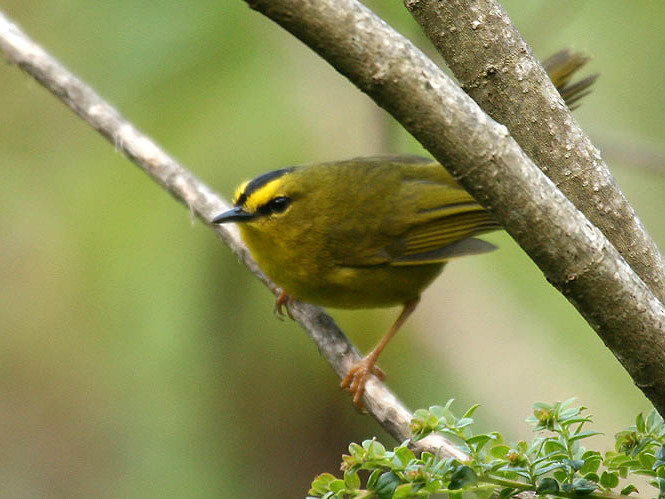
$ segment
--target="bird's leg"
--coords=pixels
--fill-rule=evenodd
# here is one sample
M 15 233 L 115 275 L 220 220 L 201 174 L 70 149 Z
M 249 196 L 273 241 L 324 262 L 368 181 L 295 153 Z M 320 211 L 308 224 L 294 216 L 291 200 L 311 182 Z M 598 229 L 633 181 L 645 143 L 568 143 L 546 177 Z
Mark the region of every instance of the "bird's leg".
M 374 374 L 381 380 L 385 379 L 385 374 L 381 369 L 376 366 L 377 359 L 382 351 L 415 309 L 420 299 L 416 298 L 405 303 L 400 314 L 389 330 L 369 354 L 350 368 L 347 374 L 341 382 L 340 387 L 344 389 L 348 388 L 352 395 L 352 400 L 357 409 L 362 410 L 363 406 L 362 398 L 363 398 L 366 383 L 371 375 Z
M 289 318 L 293 320 L 293 317 L 290 311 L 289 306 L 289 302 L 291 298 L 284 290 L 280 290 L 275 302 L 274 311 L 277 316 L 281 319 L 285 315 L 282 307 L 286 307 L 286 312 Z

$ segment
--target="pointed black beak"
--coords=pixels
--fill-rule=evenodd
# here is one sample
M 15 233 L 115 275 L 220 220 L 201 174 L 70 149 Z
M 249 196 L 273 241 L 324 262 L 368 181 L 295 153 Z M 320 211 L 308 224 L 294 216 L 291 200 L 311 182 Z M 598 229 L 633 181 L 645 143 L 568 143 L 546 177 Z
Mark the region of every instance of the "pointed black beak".
M 254 218 L 254 214 L 249 213 L 245 211 L 240 207 L 235 207 L 217 216 L 212 219 L 212 223 L 220 224 L 230 222 L 243 222 L 248 221 Z

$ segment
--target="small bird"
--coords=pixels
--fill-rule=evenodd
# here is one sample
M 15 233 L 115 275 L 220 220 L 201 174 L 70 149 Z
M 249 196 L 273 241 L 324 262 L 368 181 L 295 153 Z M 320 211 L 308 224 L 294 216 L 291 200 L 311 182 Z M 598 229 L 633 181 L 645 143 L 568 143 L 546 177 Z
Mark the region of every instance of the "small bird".
M 326 307 L 349 309 L 402 306 L 402 311 L 392 326 L 370 353 L 350 369 L 340 384 L 351 392 L 354 405 L 361 410 L 366 381 L 374 374 L 382 380 L 386 375 L 376 365 L 379 355 L 417 306 L 421 294 L 451 259 L 490 252 L 496 247 L 474 236 L 502 228 L 453 178 L 439 163 L 430 159 L 406 156 L 379 156 L 280 169 L 263 174 L 241 185 L 236 191 L 232 209 L 215 217 L 213 223 L 238 222 L 242 237 L 259 266 L 282 290 L 276 301 L 277 312 L 292 298 Z M 598 74 L 571 83 L 572 77 L 590 58 L 565 48 L 542 63 L 557 89 L 571 109 L 577 107 L 581 98 L 588 94 Z
M 366 382 L 372 374 L 384 379 L 384 373 L 375 365 L 380 353 L 415 309 L 422 292 L 442 270 L 449 260 L 462 256 L 486 253 L 497 248 L 473 236 L 501 228 L 437 161 L 415 156 L 377 156 L 274 170 L 243 184 L 236 191 L 232 209 L 215 217 L 213 223 L 238 222 L 242 237 L 260 268 L 283 290 L 275 302 L 278 309 L 291 298 L 326 307 L 349 309 L 402 306 L 402 311 L 388 332 L 368 355 L 350 369 L 340 386 L 351 390 L 354 406 L 361 408 Z

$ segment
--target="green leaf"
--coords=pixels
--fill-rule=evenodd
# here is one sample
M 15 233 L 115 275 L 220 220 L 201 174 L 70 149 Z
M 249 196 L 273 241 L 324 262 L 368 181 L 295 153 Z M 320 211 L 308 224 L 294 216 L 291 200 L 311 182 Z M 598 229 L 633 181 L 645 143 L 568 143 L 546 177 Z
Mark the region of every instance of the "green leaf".
M 450 424 L 454 424 L 454 416 L 450 410 L 450 407 L 455 399 L 449 399 L 444 406 L 432 406 L 429 408 L 429 412 L 438 419 L 440 423 Z
M 573 470 L 578 471 L 583 467 L 585 461 L 579 460 L 564 459 L 562 463 L 566 464 L 572 468 Z
M 653 464 L 652 468 L 654 471 L 661 467 L 665 466 L 665 444 L 659 447 L 656 451 L 654 457 L 655 457 L 655 461 Z
M 450 398 L 443 407 L 443 411 L 445 412 L 449 412 L 450 410 L 450 408 L 455 399 L 454 398 Z
M 610 489 L 618 486 L 619 482 L 619 477 L 617 472 L 611 472 L 603 471 L 603 472 L 600 478 L 600 484 L 603 488 Z
M 650 447 L 654 440 L 651 436 L 646 436 L 640 440 L 637 446 L 633 449 L 632 453 L 633 457 L 641 453 L 649 447 Z
M 600 452 L 593 450 L 587 450 L 582 454 L 581 458 L 584 460 L 591 459 L 589 458 L 596 457 L 600 458 L 602 457 Z
M 600 454 L 593 451 L 590 453 L 588 451 L 583 454 L 582 459 L 584 462 L 584 464 L 580 470 L 580 474 L 584 474 L 592 472 L 595 473 L 598 469 L 602 461 Z
M 378 469 L 372 472 L 368 478 L 367 483 L 367 489 L 374 490 L 376 487 L 377 482 L 382 472 L 382 470 Z
M 622 453 L 617 453 L 609 452 L 606 454 L 605 465 L 609 467 L 614 468 L 624 465 L 628 465 L 626 464 L 633 459 L 629 456 Z
M 621 466 L 618 471 L 619 472 L 619 476 L 624 479 L 627 478 L 628 472 L 628 467 L 626 466 Z
M 597 485 L 582 478 L 578 478 L 573 482 L 572 487 L 572 491 L 578 496 L 588 495 L 597 489 Z
M 456 463 L 455 458 L 449 457 L 451 458 L 444 459 L 437 462 L 432 469 L 433 473 L 440 476 L 445 475 L 452 470 Z
M 399 461 L 403 467 L 409 464 L 415 457 L 414 453 L 405 446 L 401 446 L 395 449 L 395 456 Z
M 335 492 L 336 493 L 341 492 L 345 490 L 345 484 L 344 480 L 340 479 L 336 479 L 331 482 L 329 487 L 331 491 Z
M 515 474 L 522 477 L 527 480 L 530 480 L 531 476 L 525 468 L 520 469 L 514 470 Z
M 655 463 L 656 459 L 653 455 L 645 454 L 647 453 L 642 453 L 637 456 L 640 464 L 644 469 L 650 469 L 648 470 L 654 469 L 653 467 Z
M 379 499 L 391 499 L 393 496 L 395 490 L 400 483 L 401 482 L 399 478 L 395 473 L 391 472 L 384 472 L 378 479 L 374 491 Z
M 658 434 L 662 430 L 663 420 L 659 413 L 654 409 L 652 409 L 647 417 L 645 424 L 647 431 L 650 433 Z
M 567 474 L 565 471 L 561 470 L 555 470 L 553 473 L 553 475 L 560 483 L 567 479 Z
M 364 456 L 365 452 L 365 450 L 363 447 L 356 443 L 351 443 L 348 448 L 349 450 L 350 455 L 354 457 L 360 456 L 360 457 Z
M 360 489 L 361 481 L 356 471 L 346 471 L 344 474 L 344 482 L 347 490 L 355 490 Z
M 540 476 L 555 470 L 559 470 L 565 466 L 563 463 L 557 462 L 546 464 L 544 462 L 542 466 L 537 466 L 534 471 L 535 476 Z
M 489 441 L 496 440 L 497 436 L 493 434 L 480 434 L 474 436 L 467 439 L 466 440 L 467 445 L 474 446 L 476 452 L 479 452 Z
M 576 397 L 572 397 L 560 403 L 559 405 L 562 410 L 568 407 L 570 404 L 576 400 Z M 577 410 L 581 410 L 584 408 L 582 407 Z
M 502 445 L 496 445 L 491 447 L 489 451 L 490 456 L 496 458 L 503 459 L 508 453 L 511 450 L 509 446 L 501 444 Z
M 578 416 L 574 417 L 571 417 L 565 420 L 565 426 L 568 427 L 574 424 L 591 422 L 592 420 L 590 417 L 586 416 Z M 580 425 L 580 429 L 581 427 L 583 425 Z M 579 432 L 579 427 L 578 430 Z
M 640 412 L 636 418 L 636 427 L 639 433 L 646 433 L 646 427 L 644 418 L 643 413 Z
M 375 440 L 365 440 L 363 443 L 363 448 L 365 448 L 367 452 L 367 459 L 380 459 L 385 457 L 386 451 L 384 446 L 379 442 Z
M 590 472 L 584 475 L 584 479 L 585 479 L 592 482 L 597 483 L 601 480 L 600 479 L 599 475 L 593 472 Z
M 450 483 L 448 487 L 451 490 L 455 490 L 463 488 L 472 485 L 476 484 L 478 479 L 474 471 L 470 467 L 465 465 L 462 465 L 457 467 L 453 473 Z
M 585 432 L 580 432 L 575 434 L 570 437 L 569 438 L 570 443 L 571 442 L 582 439 L 597 435 L 601 435 L 603 433 L 596 431 L 583 431 Z
M 628 484 L 628 485 L 621 489 L 620 495 L 629 495 L 630 493 L 637 492 L 638 490 L 635 485 L 631 484 Z
M 414 497 L 413 495 L 414 491 L 412 485 L 407 483 L 408 484 L 403 484 L 397 487 L 394 492 L 392 498 L 395 499 L 404 499 Z
M 531 462 L 535 465 L 542 463 L 546 464 L 554 461 L 558 461 L 566 457 L 566 455 L 561 453 L 560 451 L 556 451 L 548 454 L 539 453 L 539 457 Z
M 473 414 L 480 405 L 481 404 L 475 404 L 469 408 L 462 417 L 463 418 L 471 418 Z
M 474 420 L 471 418 L 460 418 L 455 424 L 455 428 L 459 429 L 464 428 L 474 423 Z
M 316 476 L 311 485 L 311 487 L 308 493 L 319 497 L 330 490 L 330 483 L 337 479 L 335 476 L 329 473 L 323 473 L 317 476 Z
M 559 493 L 559 485 L 556 479 L 548 477 L 541 479 L 537 486 L 536 493 L 538 495 L 555 495 Z
M 659 460 L 665 461 L 665 444 L 663 445 L 661 445 L 656 451 L 654 455 Z
M 551 453 L 557 451 L 565 453 L 567 452 L 567 449 L 565 445 L 564 445 L 560 442 L 556 440 L 550 439 L 545 444 L 545 449 L 547 453 Z

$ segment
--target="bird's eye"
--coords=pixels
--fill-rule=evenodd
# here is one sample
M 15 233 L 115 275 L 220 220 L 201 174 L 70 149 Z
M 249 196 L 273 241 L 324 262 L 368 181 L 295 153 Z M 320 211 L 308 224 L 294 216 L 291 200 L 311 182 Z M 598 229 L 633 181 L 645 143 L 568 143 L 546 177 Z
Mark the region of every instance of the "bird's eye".
M 284 211 L 289 205 L 291 201 L 289 198 L 282 196 L 272 199 L 269 204 L 271 212 L 276 213 L 280 213 Z
M 265 214 L 269 214 L 278 213 L 284 212 L 291 202 L 290 198 L 284 196 L 280 196 L 271 200 L 265 205 L 264 205 L 262 210 Z

